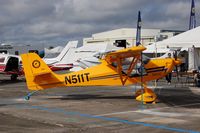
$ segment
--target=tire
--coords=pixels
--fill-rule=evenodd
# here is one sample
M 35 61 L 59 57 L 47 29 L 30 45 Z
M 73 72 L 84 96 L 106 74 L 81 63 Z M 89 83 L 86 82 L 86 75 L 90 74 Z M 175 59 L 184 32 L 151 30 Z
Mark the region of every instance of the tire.
M 11 77 L 11 81 L 16 81 L 18 76 L 17 74 L 12 74 Z

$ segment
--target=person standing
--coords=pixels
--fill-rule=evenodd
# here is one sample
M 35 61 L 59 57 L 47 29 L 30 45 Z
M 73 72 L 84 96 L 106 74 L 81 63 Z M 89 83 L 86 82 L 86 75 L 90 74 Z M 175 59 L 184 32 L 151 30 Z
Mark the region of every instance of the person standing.
M 166 75 L 166 79 L 168 84 L 171 84 L 172 73 L 171 72 Z M 168 57 L 166 58 L 171 58 L 171 53 L 168 53 Z
M 186 65 L 185 67 L 186 63 L 186 57 L 185 59 L 184 54 L 181 54 L 181 58 L 180 56 L 181 61 L 180 70 L 181 72 L 185 72 L 186 70 Z

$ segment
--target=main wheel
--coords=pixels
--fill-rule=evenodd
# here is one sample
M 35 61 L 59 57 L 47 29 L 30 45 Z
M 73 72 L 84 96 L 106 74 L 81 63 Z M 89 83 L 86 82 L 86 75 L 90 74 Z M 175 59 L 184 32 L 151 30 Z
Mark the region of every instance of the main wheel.
M 11 77 L 11 81 L 16 81 L 18 76 L 17 74 L 12 74 Z

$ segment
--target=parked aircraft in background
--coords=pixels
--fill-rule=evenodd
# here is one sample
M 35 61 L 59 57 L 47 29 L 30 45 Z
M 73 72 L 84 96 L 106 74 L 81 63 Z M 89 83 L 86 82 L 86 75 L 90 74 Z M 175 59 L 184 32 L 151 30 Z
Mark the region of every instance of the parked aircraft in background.
M 67 54 L 66 55 L 63 59 L 63 60 L 58 63 L 63 64 L 73 64 L 73 68 L 70 69 L 70 71 L 77 71 L 82 70 L 89 67 L 93 66 L 100 63 L 99 58 L 97 58 L 98 54 L 105 53 L 109 51 L 120 49 L 122 49 L 122 47 L 117 47 L 108 43 L 104 42 L 99 43 L 91 44 L 84 45 L 78 48 L 76 48 L 72 50 Z
M 16 80 L 18 76 L 23 74 L 21 61 L 21 57 L 16 55 L 6 54 L 0 54 L 0 74 L 4 74 L 11 75 L 11 80 Z
M 123 48 L 116 47 L 114 48 L 105 50 L 103 53 L 103 51 L 99 52 L 97 52 L 93 54 L 90 56 L 80 59 L 78 59 L 75 63 L 76 65 L 70 70 L 74 71 L 72 70 L 76 71 L 81 70 L 97 65 L 101 63 L 101 59 L 105 57 L 105 55 L 113 51 L 119 50 Z
M 79 41 L 69 41 L 68 43 L 58 56 L 54 58 L 43 58 L 43 59 L 48 66 L 49 66 L 51 70 L 56 71 L 69 69 L 73 67 L 73 62 L 69 62 L 65 59 L 68 58 L 75 58 L 72 56 L 70 56 L 74 49 L 77 48 L 78 42 Z
M 157 96 L 153 91 L 146 86 L 146 82 L 162 78 L 172 71 L 173 67 L 180 64 L 180 60 L 172 58 L 161 58 L 147 59 L 143 59 L 141 64 L 141 52 L 147 48 L 141 45 L 140 46 L 136 46 L 129 48 L 109 53 L 105 55 L 104 59 L 102 59 L 100 64 L 80 71 L 60 75 L 53 72 L 49 68 L 41 58 L 37 55 L 32 53 L 26 54 L 21 54 L 27 85 L 29 90 L 33 91 L 37 91 L 55 87 L 68 86 L 107 86 L 128 85 L 137 83 L 141 83 L 141 85 L 145 88 L 136 92 L 136 99 L 140 101 L 147 102 L 154 102 Z M 27 101 L 34 92 L 28 94 L 25 98 Z
M 18 76 L 23 75 L 23 69 L 21 61 L 21 57 L 16 55 L 6 54 L 0 54 L 0 74 L 4 74 L 11 75 L 11 80 L 16 80 Z M 43 59 L 47 64 L 52 71 L 66 70 L 71 68 L 74 66 L 71 64 L 60 64 L 59 62 L 63 60 L 64 56 L 65 56 L 73 49 L 77 47 L 78 41 L 73 41 L 69 42 L 58 56 L 54 58 L 45 58 Z M 69 58 L 71 58 L 70 56 Z
M 44 48 L 44 50 L 45 56 L 42 58 L 53 58 L 59 55 L 64 48 L 65 47 L 59 46 L 58 46 L 51 48 L 52 47 L 48 48 Z

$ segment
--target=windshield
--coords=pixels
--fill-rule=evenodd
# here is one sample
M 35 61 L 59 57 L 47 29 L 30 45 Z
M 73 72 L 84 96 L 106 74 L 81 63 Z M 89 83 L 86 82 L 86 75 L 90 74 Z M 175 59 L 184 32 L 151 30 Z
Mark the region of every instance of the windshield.
M 0 57 L 0 63 L 4 63 L 5 59 L 5 57 Z
M 142 62 L 143 62 L 141 65 L 141 60 L 138 60 L 138 61 L 132 70 L 130 75 L 128 76 L 133 77 L 144 75 L 145 75 L 147 74 L 145 68 L 144 69 L 144 64 L 147 64 L 149 62 L 150 58 L 146 56 L 143 55 L 142 58 Z M 122 73 L 127 75 L 128 73 L 127 74 L 129 67 L 130 69 L 131 62 L 133 61 L 134 57 L 128 57 L 130 58 L 125 58 L 121 60 L 122 64 Z M 113 65 L 116 69 L 118 64 L 116 63 L 118 62 L 113 62 L 112 65 L 112 67 Z

